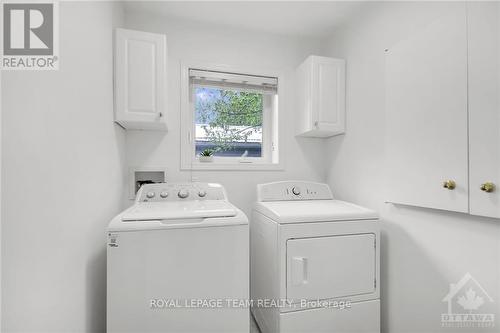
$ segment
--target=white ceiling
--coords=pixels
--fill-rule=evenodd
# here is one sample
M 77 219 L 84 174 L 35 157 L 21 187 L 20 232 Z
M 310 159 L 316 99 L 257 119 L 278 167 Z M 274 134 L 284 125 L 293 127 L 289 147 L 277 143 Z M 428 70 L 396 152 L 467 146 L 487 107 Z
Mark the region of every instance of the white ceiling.
M 295 36 L 324 36 L 356 14 L 361 4 L 360 2 L 335 1 L 195 1 L 131 1 L 125 3 L 126 12 L 140 12 L 158 15 L 167 18 L 175 18 L 248 30 Z

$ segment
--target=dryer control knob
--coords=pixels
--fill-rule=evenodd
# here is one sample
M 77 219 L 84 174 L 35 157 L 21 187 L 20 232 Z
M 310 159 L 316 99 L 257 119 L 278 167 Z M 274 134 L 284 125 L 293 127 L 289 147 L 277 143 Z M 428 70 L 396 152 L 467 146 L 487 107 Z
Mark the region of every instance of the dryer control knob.
M 178 197 L 182 199 L 187 198 L 189 195 L 189 191 L 184 189 L 181 189 L 178 193 Z
M 153 192 L 149 192 L 145 195 L 148 196 L 146 197 L 150 199 L 155 197 L 155 193 Z
M 201 197 L 205 197 L 207 193 L 206 192 L 205 190 L 201 190 L 198 192 L 198 196 Z
M 168 192 L 164 191 L 163 190 L 160 194 L 160 197 L 163 198 L 167 198 L 168 196 Z
M 299 187 L 293 187 L 292 189 L 292 193 L 295 195 L 300 195 L 301 191 Z

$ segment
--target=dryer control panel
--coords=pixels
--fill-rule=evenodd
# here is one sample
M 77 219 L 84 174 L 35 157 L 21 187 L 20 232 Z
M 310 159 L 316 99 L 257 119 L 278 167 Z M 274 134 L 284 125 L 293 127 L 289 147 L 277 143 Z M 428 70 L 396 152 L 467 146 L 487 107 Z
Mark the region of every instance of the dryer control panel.
M 141 187 L 136 196 L 136 202 L 152 202 L 173 201 L 196 200 L 227 200 L 227 196 L 224 188 L 221 184 L 192 182 L 193 183 L 164 183 L 146 184 Z
M 282 201 L 305 200 L 332 200 L 333 196 L 328 185 L 323 183 L 308 182 L 302 181 L 285 181 L 281 182 L 276 182 L 264 184 L 259 184 L 257 187 L 257 201 Z

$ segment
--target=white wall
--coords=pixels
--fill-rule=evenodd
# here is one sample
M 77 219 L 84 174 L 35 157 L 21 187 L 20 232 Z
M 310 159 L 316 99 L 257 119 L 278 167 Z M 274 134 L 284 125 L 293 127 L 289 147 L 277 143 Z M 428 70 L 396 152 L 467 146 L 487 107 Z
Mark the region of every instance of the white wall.
M 2 73 L 3 118 L 2 137 L 2 304 L 2 332 L 103 332 L 105 328 L 106 227 L 109 221 L 121 208 L 121 198 L 125 183 L 125 132 L 113 123 L 112 74 L 112 26 L 123 20 L 123 11 L 117 4 L 92 2 L 84 3 L 61 2 L 60 7 L 60 71 L 23 71 Z
M 325 176 L 324 172 L 323 141 L 314 139 L 295 139 L 294 134 L 295 125 L 294 90 L 293 77 L 295 67 L 311 53 L 317 53 L 321 45 L 316 41 L 235 30 L 235 29 L 155 17 L 147 14 L 126 13 L 126 28 L 167 34 L 168 48 L 168 69 L 169 75 L 168 86 L 168 133 L 160 133 L 136 131 L 127 131 L 127 166 L 158 166 L 167 167 L 167 181 L 183 181 L 196 180 L 222 183 L 226 188 L 231 201 L 248 213 L 255 198 L 256 184 L 266 182 L 289 179 L 304 179 L 318 181 L 324 181 Z M 280 111 L 280 122 L 286 123 L 286 132 L 281 136 L 283 145 L 279 148 L 285 149 L 285 171 L 198 171 L 192 172 L 180 171 L 180 64 L 181 60 L 200 60 L 209 62 L 250 67 L 279 69 L 285 72 L 285 85 L 286 95 L 279 103 L 284 106 Z
M 329 41 L 329 55 L 347 59 L 347 131 L 345 136 L 328 140 L 329 168 L 327 178 L 335 194 L 339 198 L 355 202 L 379 210 L 382 216 L 382 317 L 383 331 L 398 333 L 409 332 L 470 331 L 466 329 L 441 329 L 440 314 L 447 312 L 446 304 L 440 301 L 448 293 L 449 283 L 455 283 L 468 271 L 476 278 L 495 300 L 495 306 L 480 308 L 486 313 L 493 311 L 499 319 L 500 288 L 498 282 L 500 278 L 500 220 L 482 218 L 453 213 L 385 204 L 384 187 L 384 177 L 391 177 L 384 173 L 384 75 L 385 61 L 384 50 L 420 27 L 424 26 L 449 8 L 453 3 L 409 2 L 405 3 L 383 3 L 366 5 L 353 21 L 335 33 Z M 482 328 L 480 332 L 495 331 Z

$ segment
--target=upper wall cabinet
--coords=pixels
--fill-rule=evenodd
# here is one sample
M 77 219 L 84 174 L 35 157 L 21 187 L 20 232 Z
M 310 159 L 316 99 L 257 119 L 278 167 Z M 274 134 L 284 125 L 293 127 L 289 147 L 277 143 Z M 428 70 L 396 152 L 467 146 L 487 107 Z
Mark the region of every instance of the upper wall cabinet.
M 308 137 L 328 137 L 344 133 L 345 131 L 345 61 L 341 59 L 337 59 L 317 56 L 309 56 L 297 69 L 297 79 L 298 81 L 297 92 L 299 111 L 297 127 L 297 135 Z
M 470 181 L 470 214 L 494 217 L 500 217 L 500 160 L 500 23 L 500 2 L 471 2 L 467 4 L 468 18 L 468 33 L 469 55 L 468 69 L 469 107 L 469 159 Z
M 500 217 L 500 198 L 497 186 L 500 181 L 500 59 L 499 3 L 478 2 L 474 3 L 452 3 L 448 14 L 413 36 L 399 43 L 387 51 L 386 66 L 386 143 L 388 194 L 388 201 L 398 203 L 462 212 L 491 217 Z
M 448 14 L 417 33 L 387 50 L 386 63 L 386 144 L 388 195 L 388 201 L 397 203 L 462 212 L 468 212 L 467 99 L 467 38 L 465 8 L 463 4 Z
M 117 29 L 115 36 L 115 121 L 127 129 L 152 130 L 167 130 L 166 122 L 167 94 L 166 76 L 167 52 L 166 39 L 165 35 L 131 30 Z

